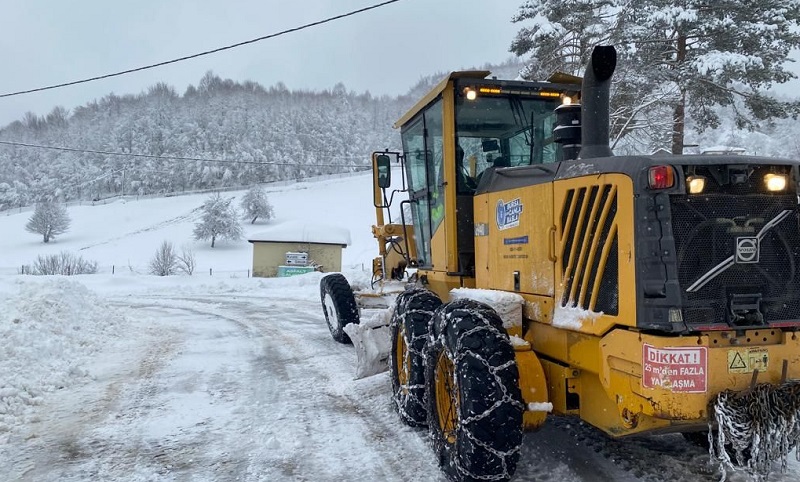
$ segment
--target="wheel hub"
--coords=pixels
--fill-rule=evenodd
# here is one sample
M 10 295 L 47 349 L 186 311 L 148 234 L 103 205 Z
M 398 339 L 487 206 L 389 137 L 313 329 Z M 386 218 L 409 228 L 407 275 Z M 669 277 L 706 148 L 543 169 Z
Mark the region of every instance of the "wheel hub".
M 448 444 L 454 444 L 456 440 L 456 432 L 458 425 L 459 397 L 454 374 L 454 366 L 451 360 L 447 356 L 443 350 L 437 360 L 435 385 L 437 387 L 435 392 L 438 422 L 444 439 Z
M 408 349 L 405 340 L 405 326 L 400 326 L 395 348 L 395 354 L 397 362 L 397 378 L 400 386 L 403 393 L 408 393 L 408 387 L 407 389 L 410 368 L 409 363 Z
M 338 326 L 338 318 L 334 303 L 332 298 L 330 294 L 326 292 L 323 304 L 325 312 L 326 317 L 326 321 L 331 331 L 335 330 Z

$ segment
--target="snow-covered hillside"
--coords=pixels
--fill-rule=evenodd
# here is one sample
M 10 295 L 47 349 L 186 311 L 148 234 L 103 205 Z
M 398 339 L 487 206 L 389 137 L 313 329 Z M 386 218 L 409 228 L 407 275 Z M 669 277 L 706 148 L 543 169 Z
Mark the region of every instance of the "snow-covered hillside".
M 197 275 L 210 273 L 229 277 L 233 275 L 245 277 L 252 266 L 252 245 L 246 241 L 249 236 L 285 222 L 300 222 L 353 227 L 351 234 L 352 245 L 343 251 L 343 267 L 354 267 L 369 261 L 376 251 L 370 229 L 375 215 L 371 200 L 371 174 L 325 180 L 313 180 L 292 184 L 264 185 L 270 204 L 274 206 L 275 218 L 266 223 L 259 220 L 254 225 L 243 219 L 244 238 L 238 241 L 221 241 L 212 249 L 208 241 L 194 241 L 191 231 L 200 218 L 200 207 L 209 194 L 201 194 L 163 198 L 145 198 L 138 200 L 134 197 L 115 200 L 108 204 L 69 206 L 68 213 L 72 221 L 70 230 L 45 245 L 41 236 L 26 231 L 24 227 L 31 215 L 30 211 L 5 211 L 0 216 L 0 274 L 18 273 L 23 264 L 29 265 L 40 255 L 56 254 L 65 250 L 98 263 L 100 273 L 123 272 L 146 274 L 149 261 L 164 240 L 170 241 L 177 247 L 186 247 L 194 251 L 198 262 Z M 226 197 L 236 197 L 233 204 L 237 206 L 245 191 L 221 193 Z
M 252 247 L 245 241 L 223 243 L 213 249 L 189 237 L 204 195 L 161 199 L 121 201 L 106 205 L 69 207 L 73 228 L 50 245 L 22 228 L 31 212 L 0 216 L 0 330 L 0 479 L 12 481 L 408 481 L 444 481 L 428 443 L 427 430 L 405 427 L 391 406 L 391 382 L 386 374 L 353 381 L 354 349 L 332 341 L 322 315 L 319 297 L 320 273 L 273 279 L 246 278 Z M 720 473 L 708 463 L 708 454 L 675 434 L 614 441 L 576 419 L 551 418 L 540 432 L 526 434 L 516 481 L 718 481 Z M 373 221 L 370 175 L 267 188 L 277 217 L 270 224 L 301 220 L 349 228 L 353 244 L 344 251 L 344 272 L 353 283 L 365 283 L 369 275 L 364 270 L 376 252 L 369 228 Z M 37 255 L 69 250 L 100 264 L 101 274 L 69 277 L 18 276 L 13 267 L 32 262 Z M 147 263 L 163 239 L 194 249 L 200 266 L 194 276 L 157 277 L 145 274 Z M 776 482 L 800 479 L 800 467 L 791 460 L 788 474 L 770 477 Z M 729 480 L 746 481 L 744 474 L 729 474 Z M 266 227 L 245 225 L 248 235 Z

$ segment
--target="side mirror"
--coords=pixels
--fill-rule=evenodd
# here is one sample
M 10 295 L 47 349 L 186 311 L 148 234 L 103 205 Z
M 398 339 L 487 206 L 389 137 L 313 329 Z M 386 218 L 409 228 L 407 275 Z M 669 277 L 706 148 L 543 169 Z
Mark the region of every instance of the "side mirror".
M 381 154 L 376 156 L 376 161 L 377 181 L 378 187 L 385 189 L 391 187 L 391 158 L 387 155 Z

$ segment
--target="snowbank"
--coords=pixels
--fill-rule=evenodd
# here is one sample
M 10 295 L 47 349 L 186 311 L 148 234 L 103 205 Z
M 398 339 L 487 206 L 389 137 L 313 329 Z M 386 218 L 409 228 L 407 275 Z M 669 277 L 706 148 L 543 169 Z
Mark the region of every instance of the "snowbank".
M 126 322 L 126 318 L 104 303 L 94 294 L 79 282 L 60 277 L 29 278 L 25 277 L 13 281 L 5 280 L 0 296 L 0 394 L 0 439 L 32 413 L 32 407 L 41 403 L 45 394 L 84 382 L 90 375 L 82 365 L 105 345 L 108 339 L 115 337 L 119 325 Z

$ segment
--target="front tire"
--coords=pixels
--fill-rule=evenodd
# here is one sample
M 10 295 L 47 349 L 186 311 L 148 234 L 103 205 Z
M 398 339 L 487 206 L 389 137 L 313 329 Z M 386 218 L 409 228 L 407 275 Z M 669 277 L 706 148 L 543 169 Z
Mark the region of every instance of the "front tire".
M 432 324 L 432 338 L 426 350 L 426 386 L 429 431 L 440 466 L 449 478 L 455 481 L 508 480 L 513 476 L 520 455 L 524 407 L 518 383 L 519 377 L 513 348 L 496 312 L 488 306 L 472 300 L 462 299 L 442 306 L 435 312 Z
M 402 420 L 410 426 L 424 426 L 427 421 L 427 408 L 425 402 L 425 358 L 424 349 L 427 342 L 430 322 L 434 312 L 443 303 L 435 293 L 425 289 L 413 289 L 404 292 L 398 296 L 390 323 L 391 335 L 391 374 L 394 405 Z
M 344 326 L 350 323 L 360 324 L 359 313 L 354 293 L 347 280 L 342 274 L 335 273 L 323 277 L 320 283 L 321 302 L 326 321 L 333 339 L 339 343 L 348 344 L 352 343 L 349 337 L 344 331 Z

